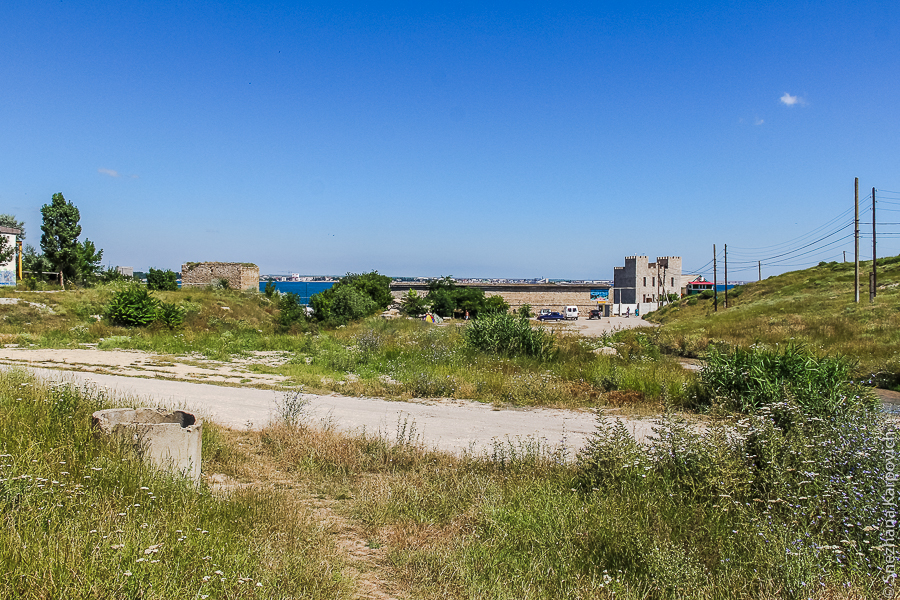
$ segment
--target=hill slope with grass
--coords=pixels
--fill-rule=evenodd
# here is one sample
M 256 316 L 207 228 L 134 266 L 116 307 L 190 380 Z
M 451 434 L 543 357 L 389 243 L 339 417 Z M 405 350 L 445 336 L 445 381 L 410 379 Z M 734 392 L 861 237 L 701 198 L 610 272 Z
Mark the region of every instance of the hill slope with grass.
M 900 383 L 900 256 L 878 260 L 878 288 L 875 303 L 870 305 L 868 295 L 868 274 L 871 270 L 871 261 L 860 264 L 861 281 L 860 302 L 855 304 L 853 293 L 854 268 L 852 263 L 823 263 L 808 269 L 790 272 L 733 288 L 728 294 L 728 309 L 724 305 L 724 294 L 719 293 L 719 310 L 715 311 L 712 297 L 691 296 L 649 314 L 644 318 L 662 325 L 660 340 L 666 349 L 685 356 L 696 356 L 706 351 L 710 344 L 721 342 L 742 346 L 755 344 L 778 345 L 799 343 L 824 354 L 842 354 L 858 361 L 857 376 L 871 378 L 881 385 L 896 386 Z

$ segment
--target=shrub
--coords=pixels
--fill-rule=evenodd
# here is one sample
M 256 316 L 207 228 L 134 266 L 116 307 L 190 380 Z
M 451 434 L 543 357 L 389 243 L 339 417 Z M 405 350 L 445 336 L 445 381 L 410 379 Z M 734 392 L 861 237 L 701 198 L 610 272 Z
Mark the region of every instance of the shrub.
M 272 299 L 277 291 L 275 283 L 271 281 L 267 281 L 264 287 L 264 293 L 266 297 Z
M 531 327 L 529 320 L 504 312 L 483 315 L 471 322 L 465 329 L 465 342 L 470 348 L 485 352 L 507 356 L 524 355 L 544 360 L 553 358 L 556 354 L 555 338 L 546 330 L 540 327 Z
M 147 281 L 147 287 L 149 290 L 174 291 L 178 290 L 177 283 L 177 274 L 169 269 L 163 270 L 159 270 L 151 267 L 146 277 Z
M 158 320 L 164 324 L 170 329 L 174 329 L 180 327 L 184 322 L 187 311 L 186 309 L 173 303 L 160 302 L 157 314 Z
M 522 304 L 517 311 L 517 315 L 521 318 L 527 319 L 532 317 L 533 315 L 530 304 Z
M 790 345 L 781 350 L 756 347 L 721 350 L 711 347 L 705 364 L 701 371 L 701 383 L 707 394 L 724 402 L 728 409 L 749 412 L 768 404 L 794 399 L 798 404 L 811 413 L 827 415 L 851 406 L 862 404 L 871 405 L 875 403 L 874 396 L 865 388 L 851 381 L 851 375 L 854 365 L 844 357 L 817 357 L 801 345 Z
M 314 311 L 313 315 L 315 319 L 332 326 L 344 325 L 351 321 L 361 319 L 374 314 L 380 308 L 369 296 L 352 286 L 336 286 L 328 290 L 313 295 L 309 301 Z
M 144 286 L 135 283 L 129 285 L 115 294 L 106 309 L 106 316 L 114 324 L 126 326 L 147 326 L 157 318 L 158 301 L 152 297 Z
M 401 311 L 405 314 L 411 316 L 418 316 L 427 312 L 428 306 L 426 298 L 418 295 L 418 293 L 414 290 L 410 289 L 406 295 L 401 299 Z
M 370 316 L 390 305 L 393 299 L 390 293 L 390 278 L 374 272 L 363 274 L 348 274 L 331 288 L 310 297 L 310 304 L 314 310 L 313 319 L 334 326 L 341 325 Z
M 294 324 L 306 321 L 306 308 L 301 302 L 301 298 L 297 294 L 291 293 L 284 293 L 279 296 L 277 304 L 279 311 L 276 321 L 279 329 L 283 331 L 289 330 Z

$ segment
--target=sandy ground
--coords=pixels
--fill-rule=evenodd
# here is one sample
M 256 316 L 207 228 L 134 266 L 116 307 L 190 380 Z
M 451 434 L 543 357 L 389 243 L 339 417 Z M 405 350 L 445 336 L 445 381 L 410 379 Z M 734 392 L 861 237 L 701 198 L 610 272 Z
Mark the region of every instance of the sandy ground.
M 236 358 L 229 362 L 214 361 L 201 356 L 169 356 L 140 351 L 124 350 L 98 350 L 94 348 L 74 349 L 38 349 L 20 348 L 10 345 L 0 349 L 0 364 L 26 364 L 32 367 L 41 367 L 137 377 L 170 379 L 223 384 L 280 387 L 290 379 L 280 375 L 254 373 L 249 367 L 254 364 L 278 366 L 290 359 L 290 353 L 276 351 L 254 352 L 247 358 Z
M 590 320 L 585 318 L 569 321 L 551 321 L 545 322 L 545 325 L 556 329 L 561 329 L 576 332 L 582 335 L 595 337 L 621 330 L 642 327 L 658 327 L 658 324 L 652 323 L 639 318 L 633 317 L 629 318 L 623 317 L 610 317 L 606 318 Z
M 551 409 L 499 409 L 491 405 L 465 400 L 420 400 L 396 402 L 375 398 L 305 394 L 301 397 L 306 404 L 304 415 L 309 423 L 349 432 L 377 433 L 389 439 L 396 439 L 400 428 L 405 428 L 407 435 L 430 447 L 452 452 L 490 452 L 495 443 L 539 441 L 550 449 L 564 447 L 573 454 L 584 445 L 596 427 L 596 414 L 591 411 Z M 108 390 L 116 397 L 146 405 L 186 409 L 215 422 L 237 429 L 260 429 L 279 415 L 279 405 L 284 403 L 287 392 L 102 374 L 31 367 L 40 377 L 71 382 L 80 385 L 96 385 Z M 623 419 L 629 429 L 641 440 L 652 435 L 653 420 Z M 615 421 L 614 415 L 604 415 L 604 420 Z

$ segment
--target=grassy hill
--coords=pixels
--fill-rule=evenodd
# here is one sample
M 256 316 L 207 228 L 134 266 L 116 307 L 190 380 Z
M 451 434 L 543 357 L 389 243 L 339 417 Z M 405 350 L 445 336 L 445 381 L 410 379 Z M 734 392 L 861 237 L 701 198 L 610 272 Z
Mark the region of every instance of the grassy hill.
M 879 260 L 877 297 L 874 304 L 869 303 L 868 276 L 872 261 L 861 263 L 860 302 L 855 304 L 853 294 L 853 264 L 832 262 L 803 270 L 790 272 L 728 290 L 729 307 L 724 307 L 724 294 L 719 293 L 719 310 L 715 313 L 713 298 L 689 297 L 647 315 L 647 320 L 662 324 L 660 339 L 666 348 L 679 354 L 693 356 L 704 351 L 710 343 L 721 341 L 737 345 L 801 343 L 822 353 L 847 355 L 859 361 L 858 376 L 874 377 L 882 385 L 896 386 L 900 381 L 900 256 Z

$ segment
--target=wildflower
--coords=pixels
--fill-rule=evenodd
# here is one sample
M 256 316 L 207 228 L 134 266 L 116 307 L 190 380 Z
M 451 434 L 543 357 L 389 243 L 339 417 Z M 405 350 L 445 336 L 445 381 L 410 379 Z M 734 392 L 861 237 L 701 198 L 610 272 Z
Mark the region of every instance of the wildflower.
M 130 577 L 132 574 L 132 572 L 130 570 L 126 570 L 124 573 L 124 574 L 126 577 Z
M 157 544 L 149 546 L 147 549 L 144 550 L 144 554 L 147 555 L 154 553 L 158 553 L 159 550 L 162 545 L 163 544 Z

